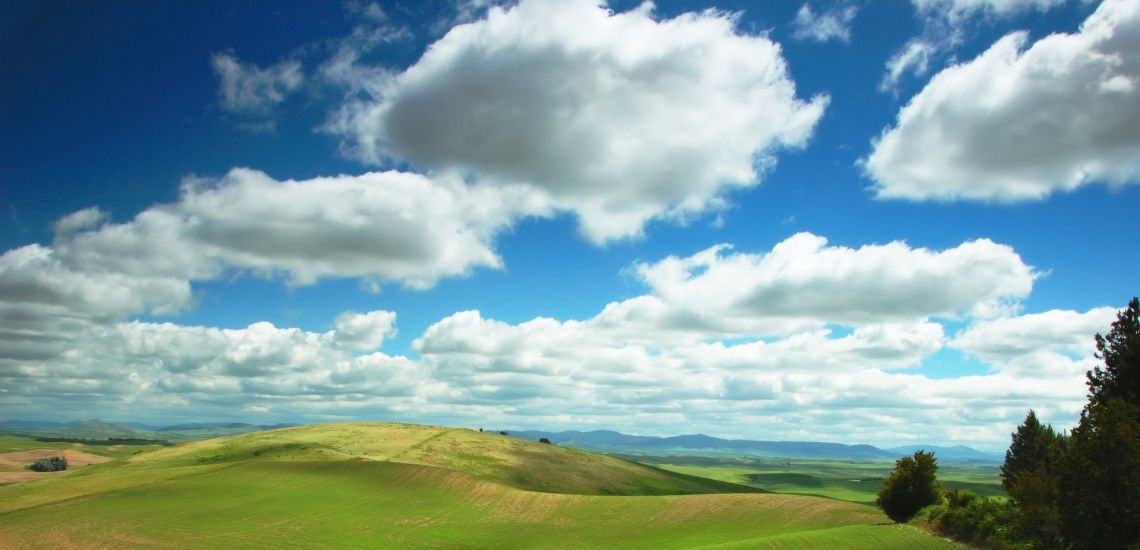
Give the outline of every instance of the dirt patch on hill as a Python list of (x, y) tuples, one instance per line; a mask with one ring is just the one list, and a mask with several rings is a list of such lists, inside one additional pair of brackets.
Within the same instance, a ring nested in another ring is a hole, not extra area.
[(57, 472), (32, 472), (23, 468), (38, 459), (59, 456), (66, 458), (70, 469), (83, 466), (105, 462), (111, 459), (106, 457), (72, 449), (35, 449), (6, 453), (0, 453), (0, 484), (8, 484), (24, 482), (37, 479)]
[(61, 456), (67, 459), (69, 466), (82, 466), (101, 463), (111, 460), (107, 457), (71, 449), (34, 449), (5, 453), (0, 453), (0, 468), (20, 469), (38, 459)]

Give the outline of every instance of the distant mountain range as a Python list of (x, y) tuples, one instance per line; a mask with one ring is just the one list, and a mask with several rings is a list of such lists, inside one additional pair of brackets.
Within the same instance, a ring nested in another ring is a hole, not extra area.
[[(893, 460), (921, 449), (933, 452), (942, 461), (965, 462), (1001, 462), (1004, 458), (1001, 454), (988, 453), (965, 446), (912, 445), (884, 449), (869, 445), (848, 445), (836, 443), (796, 441), (765, 441), (725, 439), (699, 434), (660, 437), (631, 435), (609, 430), (548, 432), (547, 431), (511, 431), (511, 436), (534, 440), (545, 438), (559, 445), (597, 452), (633, 455), (722, 457), (739, 456), (755, 457), (871, 461)], [(93, 419), (84, 421), (64, 422), (10, 420), (0, 422), (0, 432), (46, 437), (94, 440), (121, 439), (135, 439), (167, 442), (171, 443), (293, 426), (298, 424), (257, 425), (245, 423), (186, 423), (164, 426), (135, 423), (114, 423)]]
[(139, 423), (114, 423), (93, 419), (84, 421), (62, 422), (13, 420), (0, 421), (0, 432), (21, 434), (39, 437), (66, 438), (91, 440), (128, 439), (175, 442), (243, 433), (290, 426), (294, 424), (258, 425), (242, 423), (190, 423), (167, 426), (157, 426)]
[(922, 449), (933, 452), (939, 460), (959, 462), (1000, 462), (1005, 458), (998, 454), (988, 453), (964, 446), (944, 446), (926, 445), (895, 447), (884, 449), (869, 445), (848, 445), (836, 443), (793, 441), (764, 441), (723, 439), (701, 434), (660, 437), (630, 435), (608, 430), (548, 432), (531, 430), (510, 432), (513, 436), (528, 439), (546, 438), (555, 444), (597, 452), (648, 455), (704, 456), (709, 457), (742, 456), (770, 458), (822, 459), (867, 461), (894, 460), (902, 456), (913, 454), (915, 450)]

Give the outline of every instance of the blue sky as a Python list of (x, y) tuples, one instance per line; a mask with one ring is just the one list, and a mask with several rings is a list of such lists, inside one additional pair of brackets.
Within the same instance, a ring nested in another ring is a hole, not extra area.
[(211, 2), (179, 5), (127, 2), (96, 6), (18, 1), (0, 17), (0, 246), (0, 418), (279, 422), (367, 419), (546, 429), (609, 428), (648, 434), (703, 433), (753, 439), (800, 439), (885, 444), (937, 441), (1000, 448), (1030, 406), (1059, 427), (1074, 424), (1084, 399), (1083, 373), (1094, 364), (1092, 342), (1136, 289), (1134, 243), (1140, 192), (1140, 1), (972, 0), (630, 3), (468, 0), (412, 3)]

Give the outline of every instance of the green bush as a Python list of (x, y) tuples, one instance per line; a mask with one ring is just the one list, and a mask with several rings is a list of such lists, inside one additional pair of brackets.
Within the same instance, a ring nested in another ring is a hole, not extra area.
[(937, 462), (933, 454), (920, 450), (912, 456), (903, 457), (896, 462), (895, 469), (884, 482), (878, 494), (877, 503), (887, 516), (893, 520), (902, 523), (908, 521), (923, 508), (940, 501), (940, 488), (936, 480)]
[(931, 513), (930, 518), (936, 530), (959, 541), (985, 548), (1000, 550), (1029, 547), (1025, 544), (1018, 544), (1013, 536), (1013, 528), (1018, 513), (1013, 504), (995, 499), (979, 498), (972, 492), (953, 489), (946, 493), (946, 505)]
[(37, 459), (31, 464), (26, 467), (27, 469), (38, 472), (43, 472), (62, 471), (67, 469), (68, 465), (66, 458), (61, 456), (53, 457)]

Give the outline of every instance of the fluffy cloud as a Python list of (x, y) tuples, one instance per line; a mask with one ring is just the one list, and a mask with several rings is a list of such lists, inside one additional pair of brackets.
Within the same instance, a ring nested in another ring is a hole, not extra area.
[[(46, 402), (57, 403), (57, 408), (98, 406), (111, 409), (142, 405), (151, 410), (170, 410), (193, 406), (231, 410), (227, 405), (263, 406), (285, 400), (329, 397), (362, 403), (389, 398), (412, 398), (425, 382), (420, 369), (412, 360), (375, 351), (383, 337), (391, 334), (395, 314), (385, 310), (356, 314), (345, 314), (337, 319), (334, 329), (324, 333), (309, 332), (294, 328), (279, 328), (264, 321), (239, 329), (138, 322), (82, 326), (67, 339), (53, 339), (58, 351), (51, 359), (0, 357), (0, 378), (10, 407), (29, 406)], [(353, 354), (346, 346), (370, 354)]]
[[(33, 244), (5, 252), (0, 258), (0, 327), (0, 373), (5, 369), (5, 360), (35, 359), (42, 360), (59, 357), (62, 352), (58, 345), (91, 326), (113, 322), (127, 315), (146, 313), (167, 314), (176, 312), (189, 304), (191, 296), (190, 286), (185, 280), (162, 276), (138, 276), (114, 272), (76, 270), (62, 261), (51, 248)], [(68, 224), (91, 214), (85, 214), (63, 224)]]
[(34, 308), (65, 308), (69, 316), (88, 319), (113, 318), (135, 313), (151, 312), (156, 314), (173, 313), (188, 303), (190, 295), (189, 285), (181, 279), (158, 276), (133, 276), (115, 272), (77, 271), (65, 265), (51, 248), (33, 244), (5, 252), (0, 258), (0, 298), (5, 306), (24, 304)]
[(631, 12), (615, 13), (591, 1), (527, 0), (508, 10), (492, 7), (485, 19), (455, 27), (427, 50), (418, 62), (396, 77), (370, 87), (376, 96), (369, 101), (348, 101), (327, 127), (348, 137), (354, 154), (367, 162), (407, 159), (424, 168), (462, 170), (484, 181), (525, 183), (550, 195), (557, 207), (577, 213), (583, 234), (595, 243), (639, 234), (648, 220), (658, 218), (680, 219), (723, 205), (727, 190), (755, 185), (763, 171), (773, 166), (777, 150), (804, 146), (829, 99), (822, 96), (806, 102), (797, 98), (778, 46), (765, 37), (737, 34), (732, 15), (711, 11), (658, 21), (653, 18), (649, 3)]
[[(868, 325), (839, 338), (822, 329), (771, 342), (759, 341), (730, 345), (720, 342), (649, 346), (622, 342), (609, 331), (590, 322), (567, 321), (539, 318), (515, 326), (482, 317), (476, 310), (454, 314), (429, 327), (414, 344), (438, 380), (450, 384), (461, 399), (483, 400), (487, 391), (502, 399), (504, 390), (517, 390), (519, 385), (542, 389), (540, 395), (576, 398), (588, 395), (602, 396), (608, 402), (666, 403), (682, 397), (716, 399), (734, 391), (733, 399), (742, 399), (741, 385), (776, 384), (785, 375), (851, 374), (870, 368), (910, 368), (942, 346), (942, 326), (923, 321), (917, 323)], [(534, 393), (514, 393), (516, 399), (534, 398)]]
[[(41, 335), (39, 353), (26, 353), (0, 339), (0, 385), (8, 412), (43, 410), (49, 403), (61, 414), (80, 415), (94, 407), (120, 417), (142, 409), (158, 417), (196, 409), (205, 418), (355, 418), (381, 415), (452, 424), (582, 428), (594, 426), (649, 432), (701, 431), (724, 435), (843, 441), (940, 440), (1003, 443), (1026, 409), (1034, 406), (1053, 422), (1071, 422), (1083, 403), (1082, 364), (1089, 333), (1113, 315), (1110, 307), (1084, 313), (1056, 312), (977, 320), (950, 345), (996, 366), (990, 375), (938, 380), (923, 375), (922, 364), (947, 344), (943, 326), (928, 317), (941, 314), (990, 314), (1027, 293), (1035, 275), (1011, 249), (982, 239), (937, 252), (898, 243), (850, 248), (830, 246), (820, 237), (801, 233), (760, 254), (734, 253), (718, 246), (687, 258), (668, 258), (634, 268), (649, 293), (607, 306), (595, 316), (583, 320), (540, 318), (514, 324), (484, 317), (477, 311), (458, 312), (431, 325), (412, 344), (420, 359), (387, 355), (377, 348), (396, 333), (394, 312), (345, 312), (322, 333), (261, 322), (233, 329), (146, 322), (81, 319), (61, 333)], [(44, 270), (54, 256), (49, 248), (11, 251), (0, 263)], [(66, 225), (97, 232), (109, 227), (99, 212), (87, 212)], [(127, 303), (116, 309), (97, 303), (92, 308), (129, 312), (148, 309), (148, 302)], [(46, 304), (64, 303), (63, 291), (44, 292)], [(0, 296), (35, 295), (9, 285)], [(6, 323), (0, 337), (26, 325)], [(0, 270), (0, 281), (13, 286), (17, 280)], [(746, 425), (764, 426), (757, 434), (740, 431)], [(103, 289), (90, 298), (115, 299)]]
[(1043, 11), (1061, 4), (1066, 0), (911, 0), (919, 13), (929, 16), (936, 15), (947, 18), (954, 22), (979, 13), (997, 16), (1004, 16), (1031, 9), (1035, 9)]
[(284, 61), (264, 69), (252, 65), (239, 62), (234, 56), (227, 54), (215, 54), (212, 58), (212, 65), (220, 81), (220, 94), (221, 104), (224, 109), (231, 112), (250, 115), (266, 115), (302, 84), (303, 78), (300, 64), (295, 61)]
[(725, 254), (726, 246), (716, 246), (687, 258), (670, 257), (654, 263), (637, 265), (637, 273), (654, 295), (673, 307), (706, 318), (762, 319), (767, 318), (802, 319), (818, 322), (852, 324), (921, 318), (926, 316), (967, 314), (989, 316), (1006, 310), (1030, 292), (1036, 275), (1010, 247), (981, 238), (941, 252), (911, 247), (902, 242), (863, 246), (857, 249), (828, 245), (825, 238), (802, 232), (783, 241), (764, 254), (737, 253)]
[(490, 244), (495, 235), (521, 216), (545, 212), (542, 199), (521, 187), (471, 187), (458, 180), (435, 181), (417, 174), (388, 172), (281, 182), (254, 170), (236, 169), (217, 181), (189, 180), (183, 184), (179, 202), (151, 207), (127, 223), (104, 225), (88, 232), (60, 234), (53, 245), (56, 255), (79, 269), (199, 280), (218, 277), (229, 267), (267, 276), (281, 275), (296, 285), (311, 284), (323, 278), (360, 278), (373, 284), (396, 282), (415, 288), (431, 287), (440, 277), (460, 276), (477, 267), (500, 267), (500, 261)]
[(1070, 310), (1051, 310), (1046, 312), (1005, 318), (978, 321), (955, 336), (950, 345), (988, 362), (1008, 362), (1043, 350), (1074, 355), (1084, 358), (1091, 356), (1095, 349), (1093, 335), (1097, 333), (1106, 334), (1118, 311), (1110, 307), (1100, 307), (1082, 313)]
[(857, 8), (853, 6), (836, 7), (818, 14), (811, 9), (810, 4), (805, 3), (799, 10), (793, 23), (794, 27), (793, 36), (799, 39), (809, 39), (819, 42), (826, 42), (833, 39), (848, 43), (850, 37), (850, 26), (857, 13)]
[(1050, 35), (1026, 47), (1027, 33), (1008, 34), (974, 60), (942, 70), (900, 111), (896, 125), (885, 130), (873, 145), (872, 153), (861, 162), (866, 174), (874, 180), (877, 197), (917, 200), (944, 200), (965, 199), (1007, 201), (1034, 200), (1096, 182), (1118, 185), (1140, 182), (1140, 110), (1135, 108), (1140, 96), (1140, 3), (1121, 0), (1107, 0), (1085, 21), (1078, 33)]
[(534, 319), (516, 325), (486, 318), (476, 311), (459, 312), (432, 325), (413, 344), (438, 387), (433, 402), (449, 404), (452, 411), (471, 411), (471, 418), (541, 426), (604, 427), (676, 432), (679, 423), (687, 430), (739, 435), (742, 425), (763, 425), (763, 437), (873, 441), (883, 438), (867, 426), (890, 426), (892, 439), (990, 442), (997, 447), (1031, 406), (1059, 423), (1073, 420), (1084, 398), (1077, 363), (1046, 346), (1049, 374), (994, 360), (995, 373), (939, 380), (911, 371), (942, 349), (946, 340), (942, 325), (926, 318), (933, 315), (990, 315), (1013, 309), (1012, 304), (1029, 293), (1036, 275), (1010, 248), (981, 239), (941, 251), (912, 248), (901, 242), (852, 248), (828, 246), (821, 237), (800, 233), (763, 254), (731, 253), (719, 246), (686, 258), (669, 258), (635, 268), (650, 293), (608, 305), (594, 317), (583, 320)]
[(333, 334), (335, 341), (353, 350), (366, 350), (378, 348), (384, 339), (395, 335), (395, 313), (386, 311), (374, 311), (363, 314), (358, 314), (354, 312), (347, 312), (337, 317), (334, 324)]
[(164, 410), (196, 404), (214, 408), (289, 395), (331, 395), (357, 403), (368, 403), (395, 392), (406, 396), (421, 380), (411, 360), (370, 352), (395, 332), (393, 312), (346, 313), (336, 319), (330, 332), (314, 333), (259, 322), (241, 330), (122, 321), (141, 315), (174, 314), (191, 304), (191, 282), (214, 279), (237, 271), (286, 279), (291, 285), (310, 284), (327, 277), (358, 278), (373, 285), (394, 282), (420, 289), (478, 267), (498, 267), (501, 262), (492, 249), (492, 238), (521, 216), (547, 213), (544, 198), (525, 187), (467, 185), (460, 179), (391, 172), (280, 182), (254, 170), (236, 169), (219, 180), (187, 179), (176, 203), (152, 206), (125, 223), (112, 223), (106, 213), (94, 207), (63, 217), (54, 226), (57, 235), (51, 246), (32, 244), (0, 255), (0, 386), (10, 407), (44, 411), (44, 403), (63, 400), (82, 409), (96, 403)]
[(582, 429), (592, 426), (673, 434), (683, 424), (686, 432), (726, 433), (738, 436), (752, 436), (743, 426), (758, 425), (756, 437), (843, 441), (883, 441), (882, 426), (890, 427), (890, 440), (983, 442), (998, 446), (1008, 441), (1008, 431), (1032, 406), (1058, 422), (1072, 422), (1084, 399), (1079, 372), (1070, 370), (1048, 378), (1027, 370), (1005, 369), (988, 375), (941, 379), (896, 370), (916, 367), (943, 347), (943, 326), (929, 321), (865, 325), (843, 335), (829, 330), (807, 331), (776, 340), (642, 343), (621, 341), (610, 328), (593, 322), (539, 318), (515, 325), (485, 318), (473, 310), (452, 315), (431, 326), (414, 345), (438, 387), (431, 402), (471, 421)]

